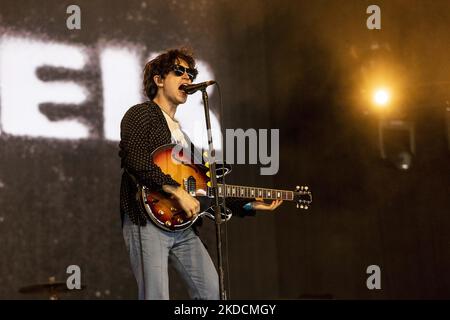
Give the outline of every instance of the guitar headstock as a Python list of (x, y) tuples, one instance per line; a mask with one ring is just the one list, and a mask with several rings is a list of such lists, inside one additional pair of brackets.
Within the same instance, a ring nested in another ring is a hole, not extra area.
[(294, 191), (294, 199), (297, 203), (296, 207), (302, 209), (308, 209), (310, 206), (312, 202), (312, 194), (308, 186), (296, 186), (296, 187)]

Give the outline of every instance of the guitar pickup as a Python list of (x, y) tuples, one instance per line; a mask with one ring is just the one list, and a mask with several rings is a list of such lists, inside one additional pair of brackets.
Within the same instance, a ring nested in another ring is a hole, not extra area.
[(196, 195), (196, 181), (194, 177), (193, 176), (189, 176), (187, 179), (183, 179), (183, 183), (186, 191), (192, 196), (195, 197)]

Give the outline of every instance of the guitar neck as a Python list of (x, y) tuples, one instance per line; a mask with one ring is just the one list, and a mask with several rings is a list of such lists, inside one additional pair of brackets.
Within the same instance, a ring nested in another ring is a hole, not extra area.
[(282, 190), (272, 189), (253, 187), (233, 185), (223, 185), (219, 183), (218, 186), (218, 191), (219, 197), (223, 197), (225, 194), (225, 197), (242, 198), (260, 198), (264, 199), (273, 200), (277, 199), (281, 200), (294, 201), (294, 192), (286, 190)]

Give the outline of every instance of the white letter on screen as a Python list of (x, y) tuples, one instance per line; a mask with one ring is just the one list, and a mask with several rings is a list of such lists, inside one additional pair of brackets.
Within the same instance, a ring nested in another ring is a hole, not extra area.
[(71, 81), (54, 81), (50, 82), (42, 81), (36, 76), (36, 70), (43, 66), (56, 67), (80, 70), (85, 66), (85, 55), (80, 47), (71, 45), (56, 44), (51, 42), (45, 42), (15, 37), (4, 37), (0, 46), (0, 82), (2, 86), (1, 105), (1, 119), (4, 132), (14, 135), (75, 139), (87, 137), (89, 131), (86, 125), (75, 119), (68, 120), (50, 121), (39, 109), (40, 103), (69, 104), (81, 104), (86, 100), (87, 92), (85, 88)]
[(143, 67), (139, 66), (141, 62), (137, 53), (125, 48), (107, 48), (102, 51), (100, 57), (103, 91), (104, 135), (106, 139), (116, 141), (120, 140), (120, 123), (123, 116), (128, 109), (141, 101), (140, 89), (142, 88), (142, 71)]

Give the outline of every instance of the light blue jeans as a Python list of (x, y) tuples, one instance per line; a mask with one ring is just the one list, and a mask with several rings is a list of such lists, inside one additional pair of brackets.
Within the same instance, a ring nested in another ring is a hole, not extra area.
[[(170, 232), (160, 229), (149, 220), (145, 226), (139, 226), (132, 223), (125, 213), (123, 225), (123, 235), (130, 258), (132, 269), (138, 285), (139, 299), (156, 300), (169, 300), (169, 288), (168, 265), (170, 261), (186, 283), (189, 295), (192, 299), (219, 300), (218, 274), (208, 252), (199, 238), (191, 228), (178, 232)], [(140, 243), (142, 244), (142, 250), (144, 273), (142, 270)], [(140, 228), (141, 243), (139, 237), (139, 229)]]

